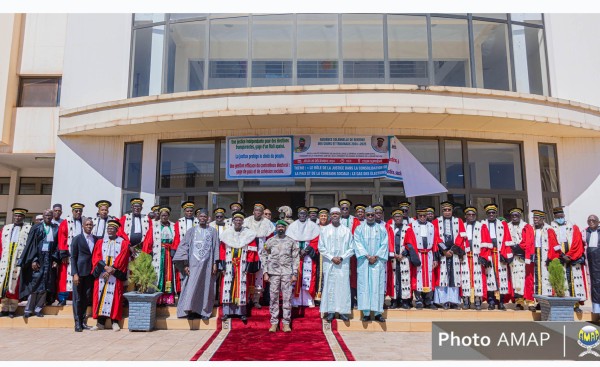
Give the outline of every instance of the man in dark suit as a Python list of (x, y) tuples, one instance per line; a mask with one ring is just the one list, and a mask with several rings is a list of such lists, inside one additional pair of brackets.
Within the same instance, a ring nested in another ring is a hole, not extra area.
[(92, 292), (94, 284), (94, 278), (91, 273), (92, 267), (92, 254), (96, 240), (92, 234), (94, 223), (93, 218), (86, 218), (83, 222), (83, 233), (75, 236), (72, 243), (71, 264), (71, 271), (73, 279), (73, 311), (75, 323), (75, 331), (80, 332), (84, 329), (89, 329), (86, 323), (87, 318), (86, 313), (87, 307), (92, 304)]

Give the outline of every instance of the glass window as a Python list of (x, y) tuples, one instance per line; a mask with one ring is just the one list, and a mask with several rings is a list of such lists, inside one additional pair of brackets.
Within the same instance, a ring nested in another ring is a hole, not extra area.
[(473, 197), (471, 201), (473, 201), (471, 205), (475, 207), (477, 210), (477, 216), (479, 220), (486, 219), (485, 206), (491, 203), (496, 203), (496, 197), (495, 195), (493, 196), (481, 196)]
[[(131, 199), (140, 197), (140, 192), (139, 190), (133, 191), (131, 191), (123, 189), (122, 192), (122, 199), (121, 214), (131, 213), (131, 206), (130, 201)], [(142, 211), (144, 213), (145, 213), (149, 212), (151, 207), (155, 204), (153, 203), (146, 202)]]
[(210, 52), (208, 88), (213, 89), (246, 87), (247, 83), (248, 35), (248, 17), (235, 18), (212, 20), (210, 28)]
[(6, 213), (0, 213), (0, 227), (1, 227), (7, 224), (6, 221)]
[(165, 14), (163, 13), (136, 13), (134, 16), (134, 26), (142, 26), (165, 21)]
[(171, 209), (170, 221), (174, 221), (181, 217), (181, 203), (185, 200), (183, 200), (182, 196), (178, 195), (174, 196), (164, 196), (162, 195), (157, 198), (158, 202), (157, 205), (164, 206), (169, 206)]
[(473, 13), (472, 16), (475, 17), (485, 18), (503, 20), (507, 20), (507, 14), (505, 13)]
[(142, 155), (143, 143), (139, 142), (134, 143), (125, 143), (125, 151), (123, 179), (123, 188), (128, 190), (141, 189), (142, 159)]
[(293, 15), (269, 15), (267, 16), (254, 16), (252, 22), (252, 86), (267, 86), (288, 85), (292, 85), (292, 55), (293, 33)]
[(61, 77), (51, 77), (49, 78), (21, 78), (20, 83), (20, 90), (19, 107), (55, 107), (59, 105)]
[(226, 140), (221, 140), (220, 145), (220, 156), (219, 173), (220, 177), (219, 186), (221, 188), (227, 187), (238, 188), (238, 180), (226, 180), (226, 172), (227, 168), (226, 163)]
[[(546, 213), (546, 220), (549, 224), (552, 219), (553, 213), (552, 215), (552, 210), (553, 208), (561, 206), (560, 198), (558, 197), (544, 196), (543, 199), (543, 204), (544, 208), (543, 209)], [(540, 209), (538, 208), (531, 208), (534, 209)]]
[(508, 40), (508, 28), (506, 24), (498, 23), (486, 22), (474, 20), (473, 23), (475, 66), (475, 72), (478, 87), (489, 89), (504, 90), (511, 90), (510, 64), (510, 60)]
[(209, 14), (205, 13), (173, 13), (169, 15), (170, 20), (174, 21), (188, 19), (205, 17)]
[(453, 203), (454, 204), (453, 215), (457, 217), (464, 218), (464, 209), (466, 206), (466, 196), (463, 194), (453, 194), (449, 193), (447, 196), (447, 200)]
[(552, 144), (546, 144), (540, 143), (538, 147), (539, 149), (539, 155), (541, 175), (542, 191), (555, 193), (559, 192), (558, 165), (556, 150), (556, 145)]
[(521, 150), (519, 144), (509, 143), (477, 142), (467, 142), (471, 185), (473, 188), (484, 189), (511, 190), (523, 190), (521, 159)]
[[(503, 197), (500, 201), (500, 208), (501, 212), (498, 214), (506, 218), (504, 219), (510, 220), (510, 215), (509, 211), (513, 208), (520, 208), (526, 211), (527, 210), (524, 206), (525, 200), (522, 198)], [(528, 216), (525, 214), (523, 214), (524, 219), (527, 219)]]
[(53, 177), (21, 177), (19, 184), (19, 195), (52, 195), (52, 187)]
[(449, 188), (464, 188), (464, 173), (463, 169), (462, 146), (461, 141), (446, 140), (445, 143), (446, 187)]
[(298, 85), (322, 84), (338, 84), (338, 16), (335, 14), (297, 14), (297, 81)]
[(0, 195), (7, 195), (9, 194), (10, 182), (10, 178), (8, 177), (0, 177)]
[(390, 83), (427, 85), (429, 84), (428, 73), (428, 47), (426, 18), (423, 16), (414, 16), (388, 15), (388, 50), (390, 74)]
[(190, 141), (188, 142), (170, 142), (161, 144), (160, 165), (160, 175), (159, 188), (164, 189), (169, 188), (173, 189), (194, 188), (210, 188), (214, 187), (214, 168), (215, 146), (214, 141)]
[(402, 143), (421, 164), (436, 178), (440, 180), (439, 145), (437, 140), (407, 139), (400, 139)]
[(148, 27), (134, 30), (133, 51), (133, 59), (131, 87), (131, 96), (135, 97), (161, 94), (163, 53), (164, 26)]
[(516, 85), (517, 92), (548, 95), (548, 83), (543, 29), (537, 28), (527, 27), (520, 25), (512, 25), (512, 31), (514, 58), (514, 65)]
[(533, 13), (529, 14), (525, 13), (512, 13), (511, 16), (511, 21), (529, 23), (541, 25), (543, 24), (542, 18), (542, 14), (540, 13)]
[(414, 198), (413, 204), (411, 207), (411, 211), (415, 210), (414, 211), (414, 215), (416, 219), (416, 208), (433, 207), (434, 209), (434, 215), (438, 216), (441, 215), (440, 208), (439, 206), (441, 202), (439, 196), (435, 195), (430, 196), (419, 196)]
[(167, 93), (201, 90), (205, 89), (204, 81), (205, 71), (206, 21), (196, 21), (169, 25), (170, 29), (168, 37), (167, 53), (168, 57), (167, 66)]
[(470, 58), (468, 28), (467, 21), (462, 19), (443, 18), (431, 17), (431, 23), (432, 45), (432, 54), (434, 65), (434, 81), (435, 85), (466, 87), (471, 87), (470, 72)]
[(384, 65), (383, 18), (381, 14), (366, 15), (362, 14), (344, 14), (342, 18), (342, 51), (344, 63), (344, 77), (343, 81), (345, 84), (362, 83), (385, 83)]

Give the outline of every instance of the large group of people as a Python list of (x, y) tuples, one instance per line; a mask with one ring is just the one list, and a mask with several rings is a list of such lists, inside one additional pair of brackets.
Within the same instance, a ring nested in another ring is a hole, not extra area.
[[(237, 316), (245, 323), (252, 307), (269, 306), (272, 321), (268, 331), (275, 332), (279, 329), (280, 297), (282, 301), (282, 330), (289, 333), (292, 307), (319, 307), (324, 320), (331, 322), (335, 317), (348, 322), (353, 308), (361, 311), (363, 321), (385, 322), (384, 308), (482, 309), (484, 301), (488, 310), (506, 310), (505, 304), (513, 302), (516, 310), (537, 310), (535, 295), (553, 295), (549, 281), (548, 262), (557, 258), (564, 267), (566, 295), (578, 298), (573, 311), (582, 312), (580, 306), (591, 293), (592, 312), (600, 314), (600, 231), (598, 217), (590, 214), (587, 228), (583, 230), (568, 221), (562, 208), (553, 208), (553, 221), (547, 225), (545, 211), (533, 210), (533, 224), (525, 223), (523, 209), (512, 208), (507, 219), (499, 217), (498, 206), (492, 203), (484, 207), (486, 220), (477, 221), (477, 208), (464, 207), (464, 219), (454, 215), (454, 204), (448, 201), (441, 203), (438, 218), (433, 207), (418, 207), (416, 218), (409, 217), (411, 202), (400, 202), (386, 222), (382, 204), (354, 205), (347, 199), (340, 200), (337, 206), (329, 209), (302, 207), (296, 209), (296, 221), (289, 206), (278, 208), (279, 217), (274, 223), (271, 211), (260, 203), (253, 204), (252, 215), (245, 217), (241, 203), (230, 204), (228, 217), (226, 208), (217, 208), (211, 213), (186, 200), (181, 206), (184, 216), (171, 222), (171, 208), (157, 205), (147, 214), (142, 214), (144, 200), (134, 197), (129, 213), (118, 219), (110, 215), (111, 202), (102, 199), (96, 203), (97, 213), (89, 217), (83, 217), (84, 204), (71, 203), (71, 214), (63, 219), (60, 203), (43, 212), (41, 221), (32, 225), (24, 223), (27, 209), (13, 209), (13, 223), (3, 226), (0, 253), (0, 280), (1, 316), (14, 317), (19, 301), (27, 300), (23, 317), (43, 317), (42, 307), (56, 302), (63, 307), (72, 298), (75, 331), (104, 329), (106, 319), (111, 319), (112, 329), (118, 331), (124, 303), (123, 292), (134, 289), (127, 265), (142, 252), (152, 255), (152, 264), (157, 276), (155, 287), (160, 293), (158, 305), (177, 305), (177, 317), (210, 319), (215, 305), (222, 305), (222, 320)], [(96, 326), (88, 327), (86, 309), (92, 306), (92, 317), (98, 320)]]

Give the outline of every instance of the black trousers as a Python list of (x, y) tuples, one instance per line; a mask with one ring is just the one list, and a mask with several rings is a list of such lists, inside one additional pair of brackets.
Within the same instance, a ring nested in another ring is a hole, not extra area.
[(92, 305), (93, 299), (92, 295), (94, 284), (94, 279), (93, 275), (89, 275), (85, 276), (81, 276), (79, 279), (79, 285), (73, 288), (73, 311), (75, 323), (83, 324), (86, 313), (87, 307)]

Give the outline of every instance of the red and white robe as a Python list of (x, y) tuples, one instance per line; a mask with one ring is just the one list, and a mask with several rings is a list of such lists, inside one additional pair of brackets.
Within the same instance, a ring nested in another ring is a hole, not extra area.
[(0, 252), (0, 297), (2, 300), (3, 311), (15, 312), (18, 305), (18, 283), (21, 267), (15, 265), (20, 257), (25, 247), (29, 232), (32, 226), (29, 224), (24, 224), (20, 227), (19, 232), (13, 232), (15, 224), (7, 224), (2, 229)]
[[(437, 227), (430, 223), (421, 224), (417, 221), (412, 223), (412, 228), (415, 236), (417, 249), (421, 262), (421, 266), (416, 267), (411, 264), (411, 290), (425, 293), (434, 291), (439, 283), (439, 266), (435, 269), (433, 264), (437, 259), (437, 254), (439, 250), (439, 244), (441, 241)], [(424, 238), (427, 238), (427, 244), (424, 243)]]
[[(441, 255), (440, 259), (439, 282), (438, 286), (443, 287), (456, 287), (460, 289), (461, 285), (460, 257), (455, 252), (454, 255), (449, 258)], [(464, 223), (461, 218), (451, 217), (453, 244), (464, 251), (464, 244), (466, 237)], [(444, 218), (441, 216), (432, 221), (432, 223), (437, 229), (440, 242), (438, 244), (440, 249), (444, 251), (452, 249), (450, 247), (446, 248), (444, 241)], [(449, 283), (450, 278), (447, 269), (447, 261), (453, 261), (453, 284)]]
[[(163, 226), (161, 220), (153, 222), (151, 227), (145, 237), (141, 251), (152, 255), (152, 263), (158, 277), (157, 284), (159, 291), (163, 292), (163, 296), (158, 301), (159, 304), (174, 304), (174, 293), (179, 293), (181, 289), (180, 286), (180, 279), (178, 271), (174, 267), (172, 260), (171, 250), (176, 251), (180, 242), (179, 229), (173, 222), (169, 222), (168, 226)], [(168, 231), (169, 239), (162, 235), (164, 230)]]
[(578, 226), (568, 222), (562, 226), (553, 221), (551, 225), (557, 235), (557, 239), (560, 246), (559, 255), (564, 254), (572, 260), (569, 264), (562, 264), (565, 268), (565, 296), (579, 298), (580, 302), (584, 302), (587, 298), (587, 282), (585, 270), (585, 261), (584, 254), (585, 250), (581, 231)]
[[(263, 217), (260, 221), (256, 221), (252, 215), (244, 219), (244, 227), (251, 229), (256, 234), (255, 241), (255, 246), (259, 249), (263, 249), (266, 240), (274, 236), (275, 227), (271, 221)], [(253, 282), (250, 289), (254, 296), (253, 302), (258, 303), (264, 287), (263, 274), (262, 268), (256, 274), (252, 274)], [(260, 250), (258, 250), (259, 259), (260, 261)]]
[[(120, 221), (121, 225), (118, 231), (117, 235), (122, 237), (128, 240), (129, 243), (132, 229), (133, 214), (129, 213), (121, 217)], [(142, 239), (140, 243), (143, 243), (145, 239), (152, 222), (147, 215), (141, 215), (140, 219), (141, 227), (141, 231)]]
[(481, 253), (482, 237), (487, 231), (487, 227), (479, 221), (475, 221), (473, 225), (465, 224), (465, 228), (467, 236), (465, 243), (465, 255), (461, 262), (461, 288), (463, 297), (469, 297), (473, 302), (475, 297), (485, 297), (487, 290), (487, 286), (484, 280), (484, 270), (479, 261), (479, 257)]
[[(78, 226), (75, 221), (70, 215), (60, 223), (58, 230), (58, 251), (61, 253), (60, 258), (68, 257), (70, 260), (71, 248), (72, 239), (79, 234), (83, 233), (83, 224), (80, 219)], [(72, 292), (72, 284), (71, 265), (70, 261), (66, 264), (61, 262), (58, 266), (57, 275), (58, 286), (57, 289), (57, 293)]]
[(534, 281), (530, 284), (526, 282), (526, 293), (531, 292), (534, 296), (537, 295), (553, 296), (553, 289), (549, 281), (549, 274), (547, 266), (547, 262), (559, 257), (559, 252), (561, 247), (557, 240), (555, 232), (550, 225), (545, 223), (541, 229), (534, 228), (534, 254), (532, 263), (528, 265), (530, 272), (534, 274)]
[(254, 280), (254, 273), (249, 273), (248, 270), (251, 265), (258, 267), (259, 260), (258, 249), (255, 241), (256, 233), (248, 228), (242, 228), (240, 232), (235, 231), (233, 227), (229, 227), (220, 235), (220, 244), (219, 259), (221, 264), (221, 268), (225, 273), (221, 280), (221, 303), (226, 304), (232, 304), (238, 306), (246, 306), (249, 300), (249, 296), (253, 294), (250, 288)]
[[(501, 295), (507, 295), (512, 299), (512, 286), (510, 278), (509, 263), (512, 261), (513, 255), (511, 247), (513, 242), (506, 222), (497, 219), (494, 223), (484, 219), (481, 223), (487, 227), (487, 236), (482, 238), (481, 252), (480, 256), (492, 263), (492, 267), (485, 267), (485, 277), (488, 292), (497, 292)], [(493, 246), (492, 235), (492, 230), (495, 230), (497, 246)], [(504, 299), (503, 302), (508, 302), (508, 299)]]
[[(114, 275), (110, 275), (107, 281), (100, 276), (95, 279), (93, 293), (93, 306), (92, 311), (94, 320), (99, 317), (109, 317), (114, 320), (118, 320), (122, 319), (122, 304), (124, 285), (124, 281), (119, 279)], [(117, 236), (115, 240), (111, 240), (107, 237), (100, 239), (96, 242), (92, 256), (92, 270), (96, 269), (101, 259), (107, 266), (111, 266), (123, 274), (127, 274), (129, 259), (129, 241), (121, 237)]]
[[(393, 222), (391, 225), (386, 224), (386, 228), (388, 232), (389, 246), (389, 260), (387, 266), (387, 276), (386, 295), (395, 300), (399, 289), (402, 299), (407, 300), (411, 298), (411, 273), (409, 257), (405, 256), (398, 262), (393, 255), (401, 255), (411, 244), (414, 250), (418, 252), (416, 245), (416, 237), (410, 224), (403, 224), (402, 229), (397, 228)], [(396, 246), (396, 234), (400, 231), (400, 236), (398, 246)], [(395, 276), (398, 271), (399, 277)]]
[(534, 230), (532, 226), (522, 220), (517, 226), (508, 222), (509, 233), (510, 232), (513, 244), (513, 260), (509, 265), (515, 300), (517, 303), (521, 297), (528, 301), (533, 301), (533, 275), (532, 268), (527, 266), (531, 263), (535, 250), (534, 243)]
[(319, 258), (318, 244), (320, 232), (319, 225), (307, 219), (304, 223), (298, 220), (289, 225), (286, 231), (287, 236), (298, 242), (299, 250), (305, 250), (307, 254), (300, 260), (298, 270), (297, 281), (294, 286), (294, 290), (291, 302), (293, 307), (300, 306), (314, 306), (313, 300), (316, 294), (317, 262)]

